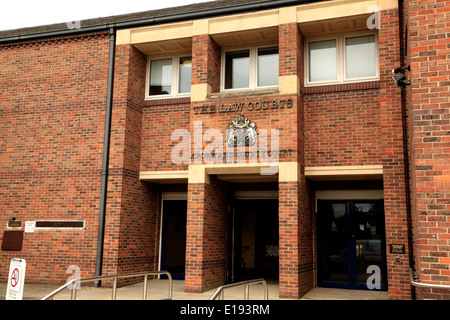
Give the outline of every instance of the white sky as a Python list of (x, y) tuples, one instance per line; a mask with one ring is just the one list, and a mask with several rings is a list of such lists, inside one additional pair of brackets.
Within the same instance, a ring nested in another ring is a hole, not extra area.
[(212, 1), (210, 0), (0, 0), (0, 30), (6, 30), (45, 25), (56, 23), (72, 22), (72, 21), (131, 13), (157, 9), (173, 7), (203, 2)]

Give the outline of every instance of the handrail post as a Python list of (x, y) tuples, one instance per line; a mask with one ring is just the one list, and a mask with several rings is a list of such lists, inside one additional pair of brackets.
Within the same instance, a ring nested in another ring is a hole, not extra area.
[(145, 300), (146, 300), (147, 296), (147, 290), (148, 278), (148, 274), (145, 274), (144, 279), (143, 294), (142, 299)]
[(73, 287), (71, 293), (71, 300), (76, 300), (76, 285), (73, 285)]
[(172, 300), (173, 286), (173, 279), (170, 273), (168, 272), (164, 272), (167, 274), (169, 281), (169, 295), (168, 299), (171, 300)]
[(264, 291), (264, 300), (268, 300), (268, 286), (266, 281), (263, 281)]
[(113, 280), (112, 296), (112, 300), (116, 300), (117, 283), (117, 281), (118, 277), (116, 275)]
[(249, 284), (246, 284), (244, 288), (244, 300), (249, 300)]

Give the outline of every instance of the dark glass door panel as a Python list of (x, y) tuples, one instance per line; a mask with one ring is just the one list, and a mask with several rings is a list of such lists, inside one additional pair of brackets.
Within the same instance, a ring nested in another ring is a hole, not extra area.
[(381, 285), (383, 282), (383, 257), (382, 250), (384, 246), (383, 232), (384, 228), (384, 218), (383, 209), (381, 205), (381, 201), (354, 201), (351, 203), (353, 216), (354, 239), (356, 282), (357, 286), (367, 287), (367, 280), (373, 274), (367, 270), (370, 266), (373, 269), (377, 268), (376, 272), (379, 272), (379, 277), (376, 281)]
[(368, 289), (368, 281), (373, 283), (372, 273), (367, 270), (375, 270), (378, 277), (375, 282), (380, 285), (375, 289), (384, 289), (385, 276), (384, 231), (384, 213), (382, 200), (318, 200), (317, 225), (318, 249), (318, 278), (320, 286), (359, 289)]
[(322, 270), (321, 274), (323, 282), (329, 282), (340, 283), (345, 286), (348, 281), (348, 229), (347, 225), (346, 202), (321, 202), (320, 206), (319, 221), (319, 241), (321, 245), (320, 255)]
[(237, 282), (257, 278), (274, 279), (278, 279), (278, 203), (278, 199), (236, 199), (234, 202), (234, 212), (229, 220), (229, 227), (228, 234), (229, 244), (228, 248), (230, 257), (229, 258), (228, 282)]
[(163, 217), (162, 246), (161, 269), (169, 271), (174, 279), (184, 279), (185, 271), (186, 230), (187, 202), (186, 200), (164, 200), (163, 205)]

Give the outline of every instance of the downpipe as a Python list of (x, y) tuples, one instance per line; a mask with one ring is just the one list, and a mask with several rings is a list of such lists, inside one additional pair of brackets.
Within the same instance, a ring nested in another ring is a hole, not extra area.
[[(96, 278), (102, 275), (103, 254), (104, 246), (105, 219), (106, 213), (107, 188), (109, 159), (110, 143), (111, 123), (113, 92), (115, 50), (116, 42), (116, 30), (113, 28), (109, 28), (109, 40), (110, 44), (109, 53), (108, 79), (107, 86), (107, 99), (105, 121), (105, 126), (102, 169), (101, 190), (98, 233), (97, 253), (96, 262)], [(101, 281), (95, 281), (95, 287), (101, 287)]]

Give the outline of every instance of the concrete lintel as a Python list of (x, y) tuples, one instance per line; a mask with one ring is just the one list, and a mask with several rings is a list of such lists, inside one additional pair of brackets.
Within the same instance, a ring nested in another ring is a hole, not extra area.
[(140, 180), (145, 181), (156, 183), (164, 183), (164, 182), (168, 183), (176, 181), (185, 182), (187, 182), (188, 178), (188, 171), (186, 170), (172, 170), (170, 171), (144, 171), (140, 172)]
[(359, 176), (376, 177), (382, 177), (383, 173), (383, 165), (363, 165), (361, 166), (329, 166), (307, 167), (305, 169), (305, 177), (312, 179), (317, 179), (329, 177), (347, 177), (351, 176), (355, 177)]

